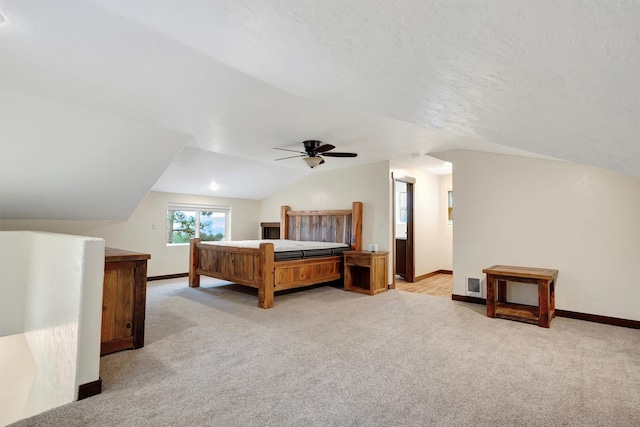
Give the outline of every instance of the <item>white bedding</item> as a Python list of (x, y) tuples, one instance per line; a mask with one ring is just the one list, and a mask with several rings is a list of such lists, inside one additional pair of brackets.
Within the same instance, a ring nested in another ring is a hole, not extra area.
[(304, 241), (288, 240), (278, 240), (251, 240), (229, 241), (213, 241), (201, 242), (201, 243), (214, 245), (234, 247), (259, 249), (260, 243), (274, 243), (274, 252), (280, 252), (306, 250), (336, 248), (349, 247), (349, 245), (343, 243), (327, 242)]

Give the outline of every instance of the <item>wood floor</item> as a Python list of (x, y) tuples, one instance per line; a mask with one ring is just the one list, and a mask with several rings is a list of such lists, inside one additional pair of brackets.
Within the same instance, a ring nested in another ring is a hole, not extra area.
[(451, 298), (453, 289), (453, 276), (450, 274), (437, 274), (417, 282), (411, 283), (405, 281), (398, 276), (396, 278), (396, 289), (435, 296), (441, 296)]

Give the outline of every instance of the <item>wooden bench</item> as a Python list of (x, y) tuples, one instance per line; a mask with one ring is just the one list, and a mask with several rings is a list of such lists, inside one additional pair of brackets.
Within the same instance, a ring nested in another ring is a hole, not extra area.
[[(502, 318), (536, 324), (542, 327), (549, 328), (552, 319), (555, 315), (555, 286), (559, 270), (537, 268), (496, 265), (482, 271), (487, 274), (487, 317)], [(538, 306), (508, 303), (506, 287), (507, 281), (533, 284), (538, 286)]]

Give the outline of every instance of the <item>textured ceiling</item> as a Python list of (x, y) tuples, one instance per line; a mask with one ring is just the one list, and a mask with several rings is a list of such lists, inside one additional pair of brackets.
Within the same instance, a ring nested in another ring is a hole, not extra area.
[[(328, 159), (323, 169), (387, 160), (413, 167), (436, 168), (442, 163), (424, 155), (456, 148), (555, 158), (584, 163), (640, 177), (640, 1), (532, 1), (527, 3), (508, 1), (329, 0), (321, 2), (306, 0), (276, 1), (69, 0), (62, 2), (0, 0), (0, 11), (7, 19), (0, 26), (0, 97), (4, 114), (0, 119), (0, 149), (13, 155), (0, 157), (0, 217), (121, 219), (129, 215), (148, 189), (259, 199), (311, 172), (299, 159), (272, 161), (284, 155), (272, 147), (299, 149), (303, 139), (319, 139), (360, 155), (355, 159)], [(99, 179), (77, 179), (77, 174), (100, 170)], [(217, 192), (208, 189), (212, 180), (221, 185)], [(111, 208), (107, 209), (100, 192), (109, 196)], [(50, 160), (52, 149), (57, 155), (54, 169)], [(24, 108), (12, 109), (13, 100)]]
[(176, 8), (171, 0), (155, 1), (102, 0), (102, 5), (274, 86), (303, 97), (367, 111), (467, 137), (476, 138), (573, 161), (582, 162), (638, 175), (640, 159), (640, 1), (531, 1), (526, 3), (510, 1), (469, 1), (377, 0), (187, 2)]

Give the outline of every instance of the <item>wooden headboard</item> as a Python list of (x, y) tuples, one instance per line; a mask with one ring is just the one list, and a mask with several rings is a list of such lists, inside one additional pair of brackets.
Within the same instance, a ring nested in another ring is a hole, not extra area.
[(351, 210), (324, 210), (294, 211), (288, 206), (281, 206), (281, 239), (308, 241), (335, 242), (350, 244), (352, 250), (362, 250), (362, 202), (353, 202)]

